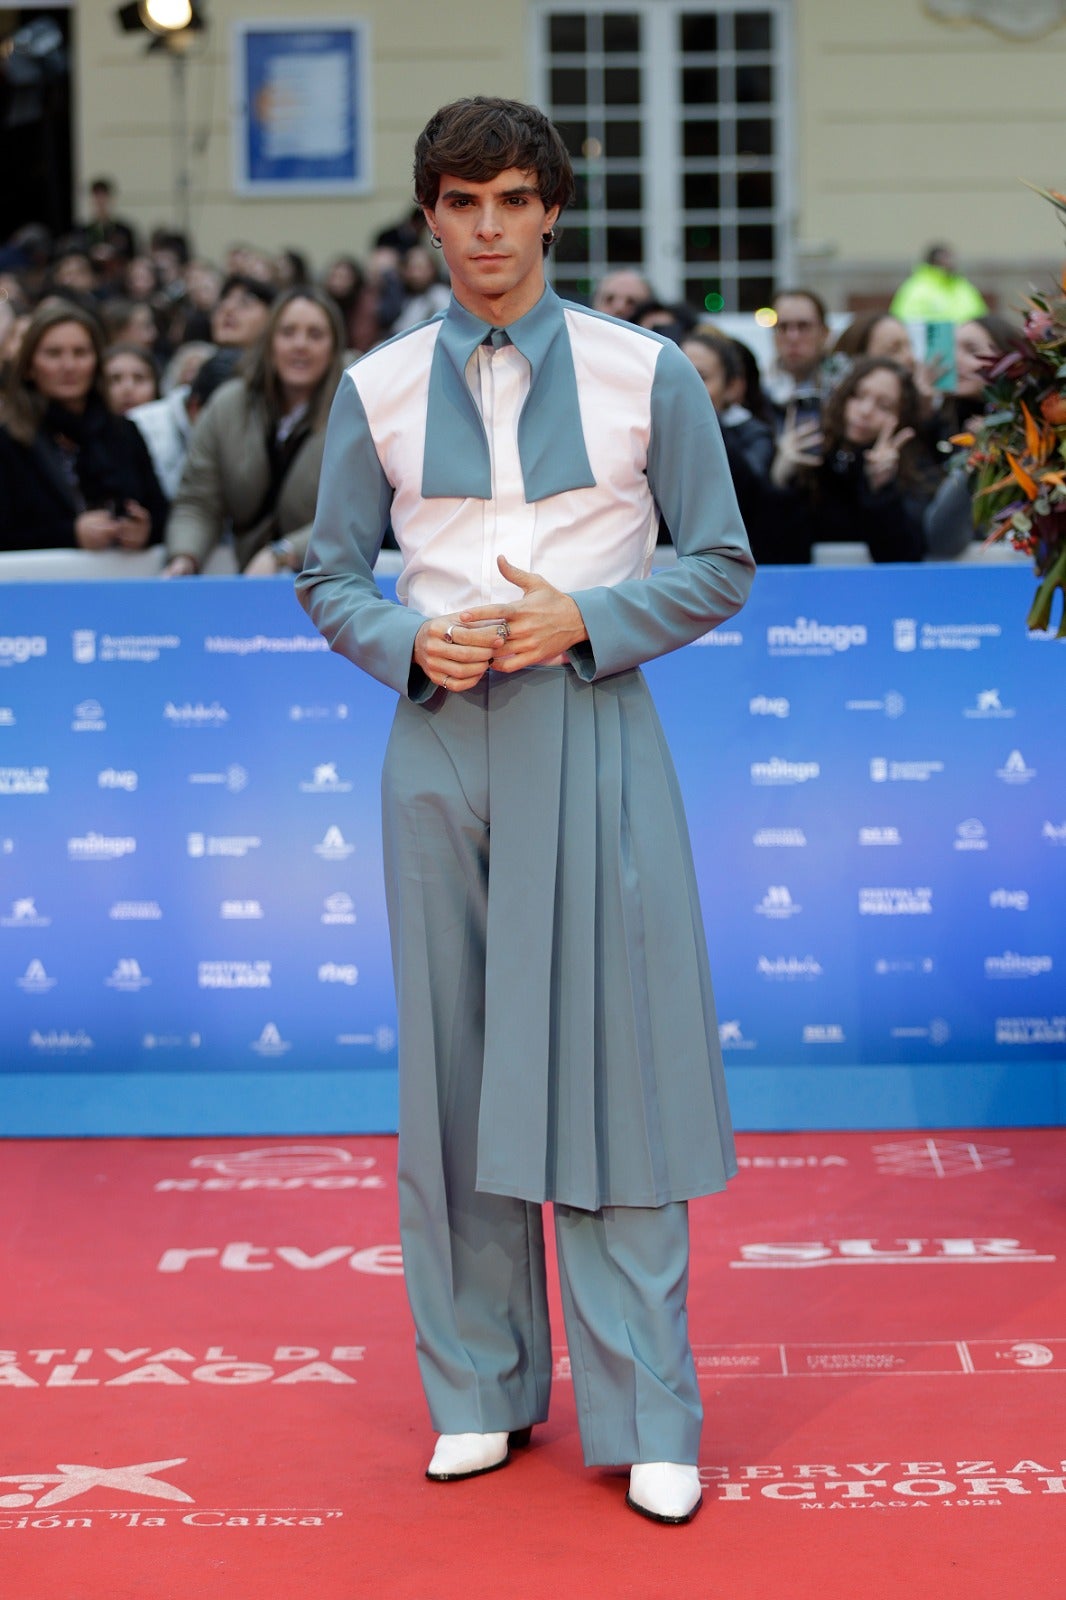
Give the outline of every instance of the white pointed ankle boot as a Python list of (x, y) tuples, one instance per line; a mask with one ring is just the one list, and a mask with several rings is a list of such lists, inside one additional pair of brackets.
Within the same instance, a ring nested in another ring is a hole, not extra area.
[(455, 1481), (489, 1472), (505, 1465), (509, 1454), (509, 1437), (507, 1432), (443, 1434), (439, 1436), (432, 1458), (426, 1472), (426, 1477), (434, 1481)]
[(631, 1469), (630, 1486), (625, 1502), (631, 1509), (652, 1520), (666, 1524), (683, 1524), (692, 1520), (702, 1503), (702, 1494), (697, 1466), (665, 1462), (635, 1464)]

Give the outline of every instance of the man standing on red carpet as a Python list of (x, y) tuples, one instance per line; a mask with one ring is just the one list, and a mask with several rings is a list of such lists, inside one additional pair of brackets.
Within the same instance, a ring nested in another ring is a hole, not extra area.
[[(559, 134), (536, 107), (481, 96), (442, 108), (418, 137), (415, 192), (453, 279), (448, 309), (364, 356), (345, 373), (329, 425), (314, 534), (297, 592), (331, 646), (400, 694), (383, 773), (385, 870), (400, 1023), (400, 1229), (421, 1374), (438, 1438), (427, 1476), (448, 1482), (497, 1469), (547, 1411), (551, 1369), (541, 1205), (553, 1200), (561, 1287), (585, 1462), (630, 1466), (629, 1506), (661, 1523), (689, 1522), (701, 1501), (697, 1461), (702, 1412), (687, 1330), (688, 1198), (720, 1190), (736, 1168), (697, 891), (678, 785), (639, 664), (698, 638), (742, 606), (754, 571), (714, 413), (694, 368), (668, 340), (558, 299), (545, 281), (544, 260), (574, 180)], [(372, 568), (390, 524), (404, 561), (394, 606), (377, 590)], [(651, 574), (661, 513), (673, 534), (677, 565)]]

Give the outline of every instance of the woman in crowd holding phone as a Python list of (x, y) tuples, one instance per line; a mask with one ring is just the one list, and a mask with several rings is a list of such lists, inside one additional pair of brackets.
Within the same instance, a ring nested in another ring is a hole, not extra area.
[(138, 550), (162, 538), (167, 506), (142, 437), (132, 422), (109, 411), (103, 394), (103, 337), (94, 316), (75, 304), (56, 298), (45, 301), (32, 318), (7, 378), (0, 442), (0, 548), (10, 550), (65, 548)]
[(939, 480), (936, 465), (917, 437), (922, 419), (919, 400), (912, 378), (898, 363), (882, 357), (860, 357), (829, 395), (820, 422), (786, 419), (771, 469), (772, 492), (766, 519), (768, 548), (760, 549), (753, 538), (753, 551), (760, 562), (809, 562), (814, 543), (865, 541), (875, 562), (921, 560), (924, 550), (921, 516)]

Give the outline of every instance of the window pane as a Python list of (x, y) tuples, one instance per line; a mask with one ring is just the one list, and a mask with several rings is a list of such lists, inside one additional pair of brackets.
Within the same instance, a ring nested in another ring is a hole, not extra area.
[(684, 178), (684, 208), (689, 211), (702, 210), (716, 210), (719, 205), (719, 177), (715, 174), (686, 174)]
[(604, 135), (604, 153), (608, 159), (640, 158), (642, 151), (642, 132), (641, 123), (634, 121), (609, 121), (605, 124)]
[(550, 87), (551, 101), (554, 106), (582, 106), (586, 98), (586, 86), (585, 73), (581, 69), (557, 68), (550, 73)]
[(772, 261), (774, 256), (774, 233), (771, 225), (741, 225), (737, 231), (737, 249), (738, 259), (742, 261)]
[(688, 67), (682, 71), (682, 101), (685, 106), (711, 104), (718, 104), (718, 75), (716, 69), (708, 67)]
[(738, 156), (770, 156), (773, 152), (773, 122), (769, 119), (748, 119), (739, 119), (736, 125), (736, 140)]
[(583, 121), (560, 120), (555, 124), (566, 147), (572, 158), (580, 158), (588, 135), (588, 124)]
[(571, 299), (581, 304), (591, 304), (594, 288), (594, 281), (579, 268), (562, 268), (555, 273), (555, 287), (564, 299)]
[(769, 52), (772, 48), (772, 16), (768, 13), (737, 13), (734, 19), (736, 51), (752, 51)]
[(587, 264), (589, 257), (589, 245), (590, 233), (588, 228), (565, 226), (558, 230), (554, 253), (556, 260), (561, 263)]
[(571, 53), (583, 53), (586, 48), (586, 24), (584, 15), (576, 13), (555, 13), (548, 18), (549, 44), (550, 51), (554, 54)]
[(588, 209), (589, 199), (589, 180), (586, 174), (575, 172), (575, 197), (572, 208), (577, 211), (582, 211)]
[(771, 66), (746, 66), (738, 64), (736, 71), (736, 98), (738, 104), (770, 104), (773, 99), (773, 75)]
[[(709, 277), (686, 277), (684, 296), (686, 303), (697, 310), (721, 310), (720, 298), (720, 284), (718, 278)], [(734, 309), (728, 305), (725, 309)]]
[(739, 209), (768, 209), (773, 207), (773, 176), (771, 172), (738, 173), (737, 180), (737, 204)]
[(606, 176), (605, 183), (606, 204), (609, 210), (640, 210), (643, 203), (643, 190), (641, 176), (637, 173), (611, 173)]
[(605, 52), (616, 53), (638, 53), (641, 47), (640, 18), (637, 14), (607, 13), (603, 20), (603, 48)]
[(718, 47), (717, 17), (713, 14), (703, 13), (686, 13), (680, 17), (680, 40), (682, 50), (688, 53), (714, 53)]
[(616, 67), (604, 69), (604, 102), (608, 105), (636, 105), (640, 103), (640, 69), (635, 67), (629, 68)]
[(774, 289), (772, 277), (742, 277), (738, 284), (738, 294), (739, 304), (734, 308), (730, 306), (726, 309), (736, 309), (742, 311), (754, 311), (768, 305), (772, 300)]
[(686, 158), (714, 158), (718, 156), (720, 147), (718, 121), (685, 121), (682, 134), (683, 153)]
[(609, 226), (606, 230), (606, 240), (607, 260), (612, 266), (629, 265), (641, 266), (643, 258), (643, 240), (642, 231), (639, 226)]
[(716, 227), (705, 225), (691, 225), (684, 230), (685, 246), (685, 259), (688, 264), (695, 264), (701, 262), (717, 262), (720, 258), (720, 230)]

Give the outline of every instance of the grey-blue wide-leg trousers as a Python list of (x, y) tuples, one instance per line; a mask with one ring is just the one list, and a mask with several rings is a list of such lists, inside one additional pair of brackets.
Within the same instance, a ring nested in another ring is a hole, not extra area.
[[(466, 694), (439, 697), (426, 708), (400, 701), (383, 772), (385, 867), (400, 1023), (400, 1215), (406, 1284), (415, 1324), (420, 1372), (435, 1429), (446, 1433), (510, 1431), (546, 1418), (552, 1371), (540, 1202), (477, 1189), (477, 1154), (485, 1037), (486, 939), (492, 822), (488, 723), (494, 678)], [(555, 1201), (555, 1226), (565, 1323), (584, 1458), (588, 1465), (697, 1460), (702, 1411), (687, 1329), (688, 1217), (684, 1199), (655, 1206), (610, 1205), (591, 1211)]]

